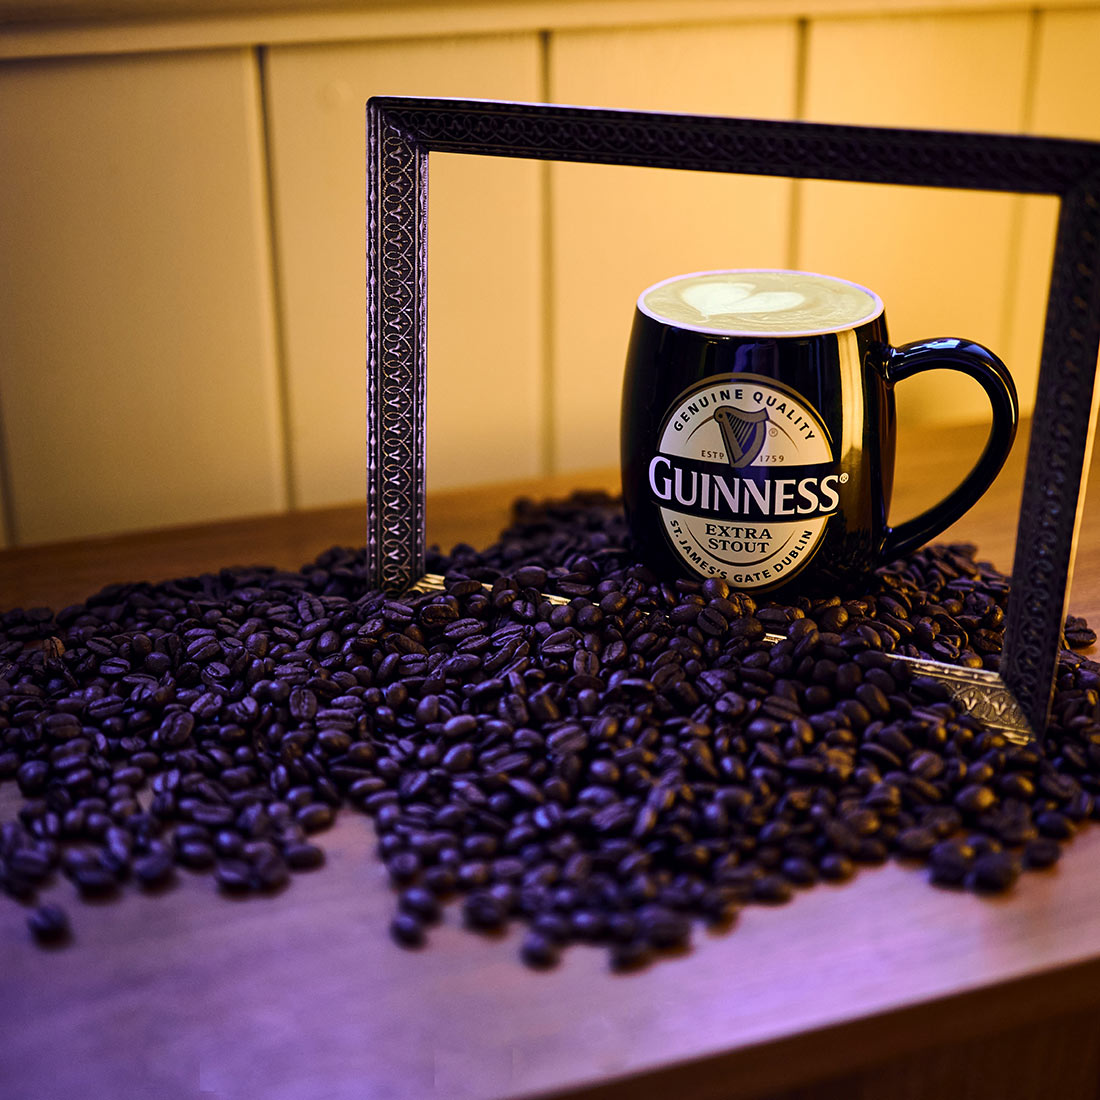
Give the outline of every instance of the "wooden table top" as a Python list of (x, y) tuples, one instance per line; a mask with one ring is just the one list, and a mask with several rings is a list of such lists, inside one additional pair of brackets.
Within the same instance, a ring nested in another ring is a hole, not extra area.
[[(748, 907), (728, 934), (697, 930), (692, 951), (634, 974), (611, 974), (601, 949), (574, 946), (550, 973), (534, 973), (517, 962), (518, 929), (497, 940), (469, 934), (450, 910), (424, 951), (402, 951), (386, 935), (394, 903), (366, 818), (347, 810), (321, 839), (329, 862), (275, 897), (226, 900), (208, 877), (185, 874), (169, 896), (147, 897), (129, 888), (116, 903), (80, 904), (64, 880), (49, 895), (69, 906), (76, 934), (71, 948), (43, 952), (30, 944), (23, 909), (0, 898), (0, 1096), (32, 1100), (60, 1097), (259, 1098), (266, 1100), (421, 1100), (432, 1097), (753, 1097), (800, 1087), (944, 1041), (968, 1039), (1100, 1003), (1100, 828), (1083, 832), (1054, 871), (1026, 874), (1010, 896), (992, 901), (929, 886), (923, 872), (893, 864), (863, 872), (849, 885), (816, 887), (783, 908)], [(108, 581), (158, 579), (246, 561), (296, 566), (332, 543), (362, 543), (361, 507), (0, 553), (0, 606), (71, 603)], [(516, 491), (559, 493), (568, 485), (613, 484), (608, 474), (431, 496), (428, 535), (446, 545), (460, 538), (481, 543), (500, 526)], [(936, 432), (902, 440), (896, 516), (937, 498), (978, 443), (971, 433)], [(978, 542), (983, 556), (1009, 567), (1025, 440), (995, 488), (950, 535)], [(1100, 621), (1100, 500), (1085, 513), (1071, 609)], [(0, 786), (0, 819), (16, 802), (11, 784)]]

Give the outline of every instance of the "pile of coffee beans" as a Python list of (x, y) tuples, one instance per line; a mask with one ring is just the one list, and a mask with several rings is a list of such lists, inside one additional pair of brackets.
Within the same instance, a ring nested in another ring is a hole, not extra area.
[[(564, 502), (516, 504), (515, 521), (492, 547), (430, 554), (429, 569), (445, 576), (443, 591), (395, 596), (365, 589), (363, 552), (334, 548), (296, 573), (251, 567), (162, 583), (118, 585), (64, 611), (16, 610), (0, 616), (0, 783), (14, 779), (23, 798), (14, 817), (0, 825), (0, 888), (27, 906), (60, 873), (85, 897), (168, 888), (179, 868), (209, 872), (226, 893), (274, 891), (325, 859), (314, 838), (348, 805), (373, 817), (380, 856), (398, 893), (391, 935), (405, 946), (421, 945), (451, 899), (469, 929), (491, 932), (524, 921), (523, 960), (535, 967), (551, 966), (572, 941), (606, 944), (613, 966), (629, 967), (688, 944), (695, 920), (727, 925), (745, 903), (780, 904), (821, 880), (838, 882), (891, 857), (925, 867), (933, 883), (983, 892), (1007, 891), (1024, 870), (1053, 865), (1064, 842), (1100, 811), (1100, 666), (1068, 651), (1061, 655), (1052, 723), (1039, 744), (1016, 745), (956, 709), (940, 682), (913, 674), (892, 652), (996, 670), (1002, 643), (1008, 581), (962, 545), (929, 547), (878, 571), (859, 595), (775, 602), (733, 591), (721, 580), (661, 582), (633, 559), (619, 505), (601, 495), (579, 494)], [(67, 938), (69, 918), (54, 904), (31, 909), (29, 929), (43, 943)], [(1081, 647), (1096, 640), (1083, 621), (1069, 620), (1066, 638)]]

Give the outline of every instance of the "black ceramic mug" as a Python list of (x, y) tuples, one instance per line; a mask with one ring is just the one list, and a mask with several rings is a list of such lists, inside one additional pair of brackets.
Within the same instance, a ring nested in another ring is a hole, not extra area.
[[(862, 286), (832, 277), (793, 271), (737, 270), (699, 273), (667, 279), (643, 291), (637, 302), (624, 379), (621, 442), (623, 494), (627, 519), (641, 557), (662, 577), (720, 577), (742, 591), (770, 592), (790, 584), (820, 590), (850, 587), (877, 565), (895, 559), (934, 537), (968, 510), (994, 479), (1010, 452), (1019, 415), (1015, 387), (1005, 365), (984, 346), (950, 337), (890, 347), (881, 298)], [(992, 404), (992, 429), (976, 466), (942, 502), (894, 528), (887, 523), (896, 458), (894, 384), (917, 373), (940, 368), (959, 371), (979, 381)]]

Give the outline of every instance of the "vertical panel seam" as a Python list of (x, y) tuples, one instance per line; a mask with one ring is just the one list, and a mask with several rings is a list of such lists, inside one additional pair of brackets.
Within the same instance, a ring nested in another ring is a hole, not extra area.
[(294, 512), (300, 505), (294, 454), (290, 406), (290, 388), (283, 287), (276, 208), (276, 189), (267, 47), (260, 45), (253, 51), (259, 96), (262, 185), (263, 220), (266, 230), (268, 281), (273, 331), (277, 426), (279, 436), (284, 508)]
[[(795, 20), (795, 59), (793, 119), (804, 120), (806, 109), (808, 73), (809, 20), (805, 17)], [(796, 269), (800, 267), (803, 192), (804, 180), (794, 178), (791, 182), (788, 227), (788, 237), (786, 247), (787, 268)]]
[[(539, 343), (539, 390), (540, 414), (538, 424), (538, 467), (540, 475), (547, 476), (557, 471), (558, 461), (556, 433), (557, 429), (555, 359), (556, 350), (555, 327), (557, 313), (555, 300), (554, 261), (553, 163), (541, 160), (539, 167), (538, 194), (540, 230), (539, 236), (540, 306), (541, 339)], [(538, 86), (541, 102), (552, 102), (551, 73), (551, 32), (544, 28), (538, 35)]]

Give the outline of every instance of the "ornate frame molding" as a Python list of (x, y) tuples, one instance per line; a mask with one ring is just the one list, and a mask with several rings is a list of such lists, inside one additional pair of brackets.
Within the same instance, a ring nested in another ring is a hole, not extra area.
[[(1046, 727), (1056, 671), (1087, 455), (1100, 331), (1100, 143), (1023, 136), (843, 126), (490, 101), (377, 97), (367, 104), (367, 548), (370, 581), (391, 591), (407, 588), (424, 574), (426, 310), (428, 159), (431, 151), (545, 160), (575, 161), (717, 172), (1055, 195), (1061, 203), (1037, 394), (1020, 515), (1000, 676), (985, 672), (958, 697), (1019, 737)], [(923, 661), (921, 672), (937, 674), (955, 690), (960, 682), (955, 667)]]

